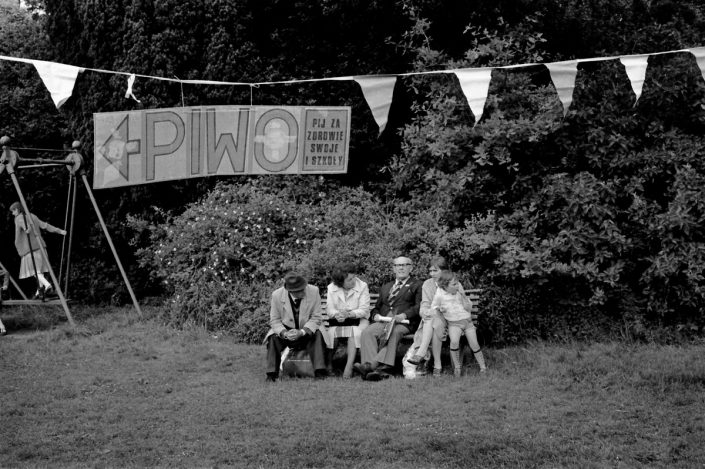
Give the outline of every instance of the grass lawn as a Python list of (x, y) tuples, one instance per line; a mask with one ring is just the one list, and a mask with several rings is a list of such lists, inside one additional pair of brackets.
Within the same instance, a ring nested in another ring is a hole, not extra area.
[(270, 384), (263, 380), (264, 347), (233, 343), (227, 336), (208, 334), (201, 330), (177, 331), (152, 320), (136, 321), (120, 312), (79, 318), (80, 327), (74, 332), (67, 324), (41, 331), (12, 331), (0, 341), (0, 467), (357, 467), (361, 468), (548, 467), (705, 467), (705, 343), (674, 346), (614, 343), (556, 345), (536, 342), (523, 347), (485, 350), (490, 372), (479, 376), (475, 363), (467, 362), (466, 376), (366, 382), (359, 379), (291, 380)]

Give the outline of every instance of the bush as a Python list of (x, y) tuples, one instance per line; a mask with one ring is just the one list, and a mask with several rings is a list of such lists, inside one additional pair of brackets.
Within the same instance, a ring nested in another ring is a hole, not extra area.
[[(173, 217), (164, 216), (164, 223), (149, 223), (134, 218), (129, 221), (139, 237), (144, 229), (150, 232), (151, 245), (138, 251), (141, 265), (166, 284), (172, 295), (167, 319), (174, 324), (197, 324), (207, 328), (230, 330), (242, 341), (258, 342), (266, 332), (269, 308), (268, 298), (287, 270), (296, 269), (308, 276), (310, 282), (324, 289), (330, 281), (330, 271), (340, 262), (353, 262), (373, 291), (391, 278), (390, 259), (403, 253), (416, 260), (419, 266), (425, 265), (445, 231), (436, 216), (430, 212), (415, 214), (411, 208), (401, 203), (387, 207), (361, 189), (325, 188), (313, 199), (300, 194), (300, 185), (286, 185), (276, 188), (255, 180), (242, 185), (220, 184), (203, 200), (190, 206), (180, 215)], [(419, 277), (426, 277), (422, 268)]]

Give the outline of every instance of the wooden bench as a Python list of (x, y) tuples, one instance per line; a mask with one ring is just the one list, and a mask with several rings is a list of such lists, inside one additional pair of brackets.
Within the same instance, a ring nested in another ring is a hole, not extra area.
[[(482, 289), (469, 289), (465, 291), (466, 296), (472, 301), (472, 316), (474, 321), (477, 320), (479, 312), (479, 303), (481, 303), (481, 299)], [(327, 325), (328, 316), (327, 315), (327, 298), (322, 296), (321, 303), (321, 308), (323, 313), (324, 325)], [(370, 293), (370, 312), (374, 308), (379, 297), (379, 293)], [(413, 340), (414, 333), (403, 336), (403, 340)]]

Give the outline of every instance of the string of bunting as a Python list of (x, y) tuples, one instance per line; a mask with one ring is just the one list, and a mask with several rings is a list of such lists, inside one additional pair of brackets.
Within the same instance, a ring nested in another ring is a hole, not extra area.
[(120, 75), (125, 75), (127, 79), (125, 98), (140, 102), (135, 95), (133, 88), (137, 78), (177, 82), (183, 84), (207, 85), (242, 86), (256, 87), (267, 85), (306, 83), (325, 81), (355, 81), (360, 87), (381, 134), (386, 126), (395, 85), (398, 77), (438, 74), (454, 74), (459, 81), (462, 91), (475, 118), (475, 124), (481, 119), (488, 93), (493, 69), (509, 69), (542, 65), (547, 67), (565, 115), (571, 104), (579, 63), (600, 61), (619, 60), (623, 66), (635, 94), (635, 105), (641, 95), (649, 57), (657, 55), (680, 53), (689, 53), (693, 55), (705, 80), (705, 47), (691, 48), (645, 54), (590, 58), (548, 63), (531, 63), (482, 68), (470, 68), (381, 75), (363, 75), (262, 82), (239, 82), (169, 78), (118, 71), (81, 67), (53, 62), (0, 55), (0, 60), (28, 63), (34, 66), (50, 94), (57, 109), (73, 94), (73, 90), (78, 74), (87, 71)]

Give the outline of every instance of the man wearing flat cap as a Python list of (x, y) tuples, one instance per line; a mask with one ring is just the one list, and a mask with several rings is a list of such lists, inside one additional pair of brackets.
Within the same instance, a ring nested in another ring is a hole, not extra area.
[(326, 372), (324, 341), (319, 329), (322, 321), (321, 300), (318, 288), (308, 284), (306, 279), (298, 273), (290, 272), (285, 275), (284, 286), (274, 291), (271, 297), (270, 324), (271, 328), (265, 338), (267, 346), (267, 360), (266, 373), (268, 381), (275, 381), (278, 377), (282, 351), (288, 347), (293, 350), (307, 349), (312, 364), (317, 376), (324, 376)]

